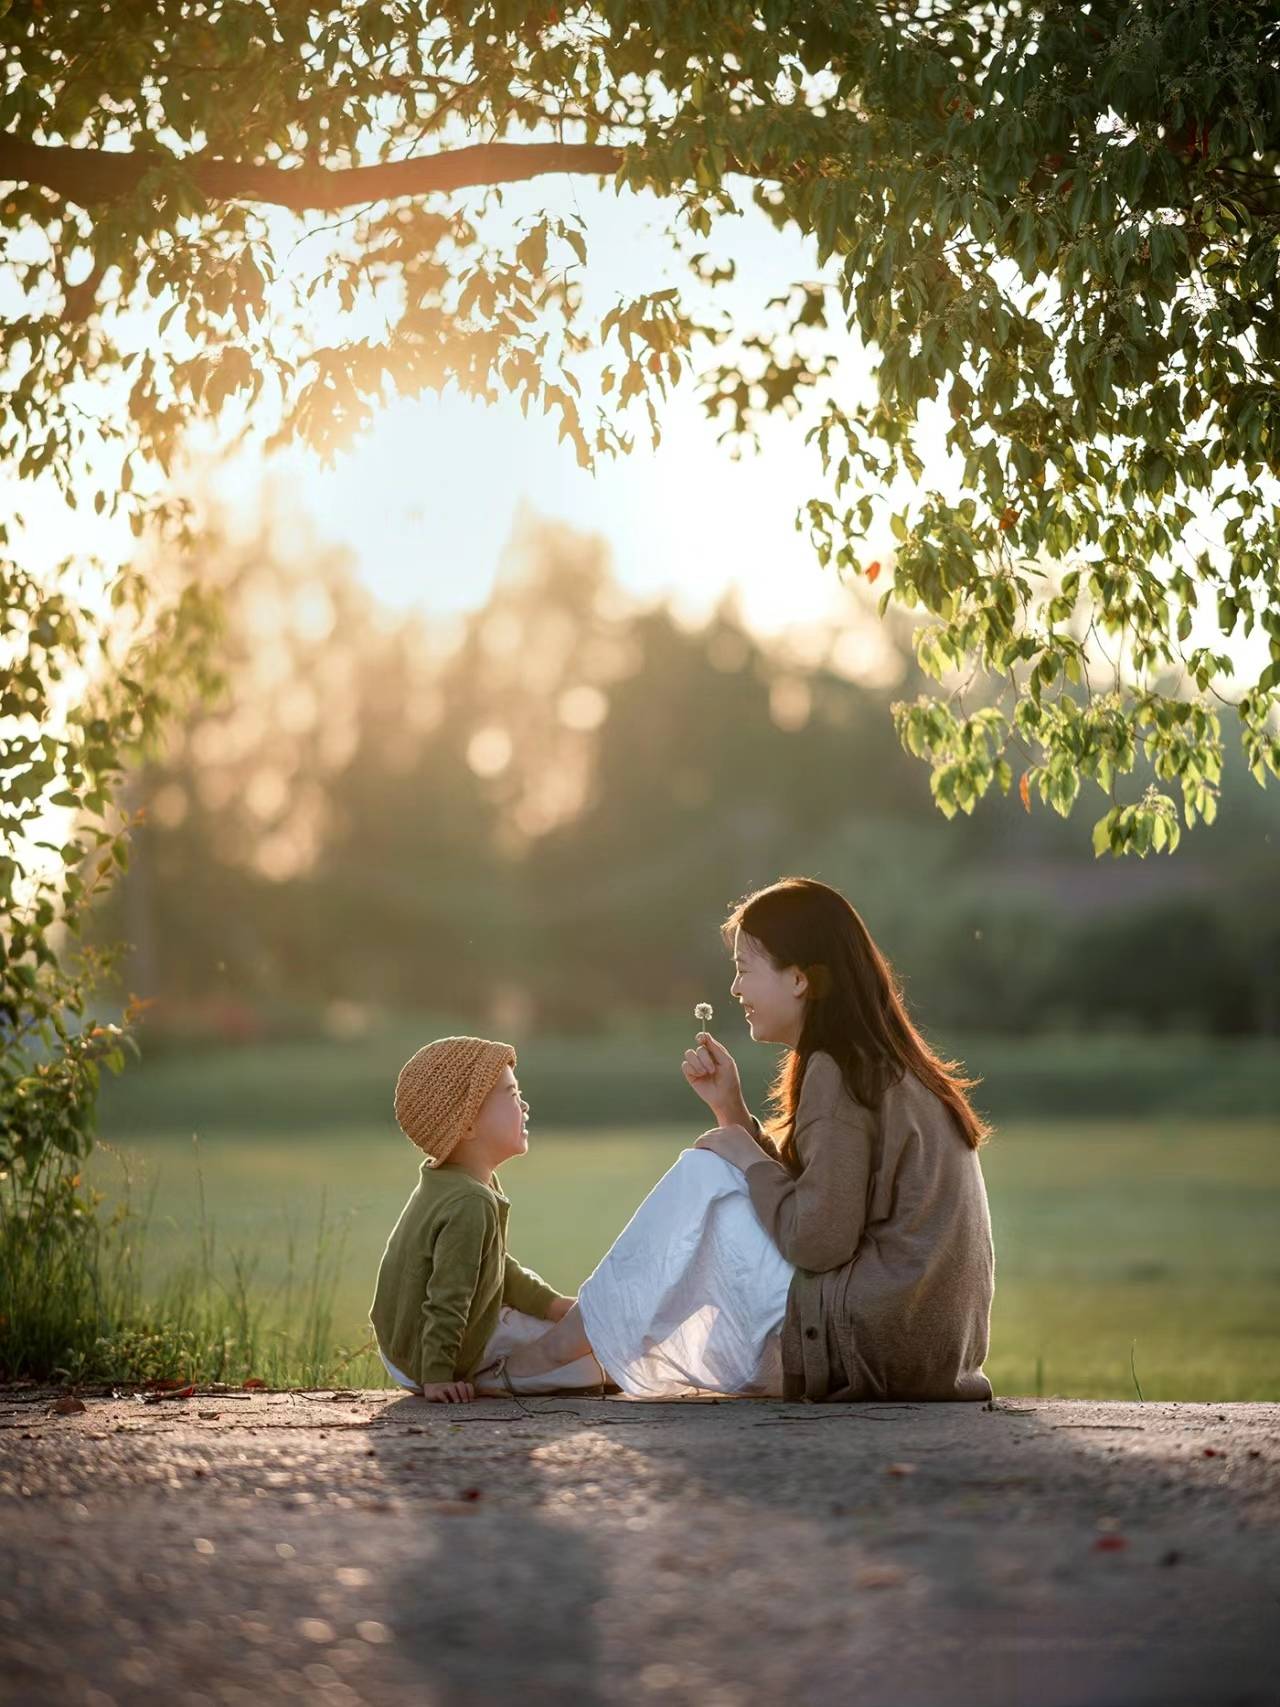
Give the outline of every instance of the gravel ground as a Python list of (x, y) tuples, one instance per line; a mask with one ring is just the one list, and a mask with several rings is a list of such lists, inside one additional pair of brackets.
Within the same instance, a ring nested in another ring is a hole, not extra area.
[(981, 1405), (790, 1406), (746, 1401), (653, 1405), (572, 1398), (438, 1407), (395, 1393), (219, 1391), (145, 1403), (134, 1393), (84, 1395), (85, 1410), (59, 1415), (50, 1390), (0, 1388), (0, 1700), (34, 1704), (265, 1703), (602, 1706), (615, 1703), (893, 1707), (1251, 1707), (1280, 1700), (1280, 1407), (1005, 1399)]

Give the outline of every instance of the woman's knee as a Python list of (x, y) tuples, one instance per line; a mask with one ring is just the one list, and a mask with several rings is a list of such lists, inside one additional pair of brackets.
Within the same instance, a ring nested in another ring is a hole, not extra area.
[(711, 1192), (719, 1197), (728, 1186), (736, 1187), (744, 1182), (744, 1177), (735, 1166), (713, 1151), (689, 1148), (680, 1153), (666, 1176), (683, 1189), (705, 1194)]

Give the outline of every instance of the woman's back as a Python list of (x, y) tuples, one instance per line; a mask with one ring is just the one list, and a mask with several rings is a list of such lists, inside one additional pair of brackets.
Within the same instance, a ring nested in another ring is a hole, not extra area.
[(990, 1397), (990, 1384), (980, 1370), (988, 1351), (990, 1312), (994, 1286), (994, 1257), (988, 1201), (978, 1152), (966, 1141), (947, 1105), (909, 1070), (884, 1095), (876, 1122), (876, 1145), (863, 1238), (840, 1297), (840, 1311), (854, 1326), (852, 1341), (864, 1378), (924, 1397)]
[(788, 1253), (798, 1263), (783, 1341), (790, 1397), (849, 1399), (892, 1396), (927, 1399), (987, 1399), (992, 1391), (981, 1367), (987, 1353), (995, 1268), (990, 1219), (980, 1162), (946, 1105), (909, 1070), (888, 1090), (874, 1112), (853, 1097), (833, 1056), (817, 1050), (807, 1062), (796, 1115), (795, 1146), (803, 1170), (799, 1180), (783, 1179), (776, 1163), (751, 1168), (747, 1176), (757, 1208), (774, 1236), (796, 1241)]

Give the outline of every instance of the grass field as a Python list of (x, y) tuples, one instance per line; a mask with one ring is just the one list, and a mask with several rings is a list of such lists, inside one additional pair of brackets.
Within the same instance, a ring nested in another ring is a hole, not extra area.
[[(391, 1092), (400, 1065), (424, 1040), (457, 1030), (456, 1017), (424, 1015), (378, 1026), (359, 1036), (180, 1046), (143, 1039), (144, 1059), (118, 1079), (107, 1079), (103, 1093), (104, 1130), (115, 1133), (252, 1131), (255, 1136), (381, 1125), (390, 1116)], [(982, 1081), (974, 1101), (997, 1124), (1054, 1114), (1102, 1120), (1170, 1115), (1208, 1120), (1273, 1115), (1280, 1109), (1280, 1051), (1274, 1038), (1208, 1038), (1190, 1033), (934, 1037), (935, 1045), (961, 1058)], [(646, 1023), (631, 1022), (590, 1037), (543, 1036), (518, 1040), (520, 1082), (538, 1121), (548, 1129), (664, 1125), (690, 1119), (690, 1092), (677, 1066), (690, 1040), (689, 1025), (677, 1016)], [(758, 1108), (779, 1051), (750, 1044), (736, 1012), (718, 1016), (716, 1029), (737, 1058), (750, 1105)]]
[[(1193, 1120), (1160, 1118), (1009, 1123), (983, 1152), (995, 1233), (998, 1278), (988, 1372), (998, 1393), (1134, 1398), (1131, 1358), (1145, 1399), (1280, 1401), (1280, 1128), (1264, 1119)], [(93, 1181), (114, 1196), (128, 1167), (135, 1204), (154, 1187), (154, 1212), (146, 1241), (147, 1263), (155, 1277), (195, 1258), (200, 1246), (200, 1188), (214, 1238), (214, 1270), (230, 1274), (235, 1253), (249, 1264), (255, 1289), (279, 1288), (290, 1258), (306, 1266), (324, 1211), (328, 1254), (337, 1260), (334, 1333), (352, 1349), (366, 1337), (365, 1316), (382, 1245), (416, 1178), (416, 1154), (386, 1121), (256, 1134), (212, 1125), (198, 1142), (164, 1128), (101, 1147), (90, 1166)], [(512, 1249), (562, 1290), (571, 1291), (596, 1262), (649, 1186), (701, 1128), (698, 1123), (603, 1130), (542, 1130), (534, 1119), (529, 1156), (507, 1165), (502, 1184), (512, 1199)], [(377, 1384), (381, 1367), (365, 1357), (351, 1363), (351, 1379)]]

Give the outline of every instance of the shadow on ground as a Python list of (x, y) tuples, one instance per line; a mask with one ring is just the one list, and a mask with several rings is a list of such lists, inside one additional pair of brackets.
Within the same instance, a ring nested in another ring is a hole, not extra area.
[(54, 1416), (46, 1394), (0, 1394), (0, 1625), (7, 1699), (127, 1704), (151, 1687), (184, 1701), (230, 1704), (304, 1698), (336, 1703), (698, 1703), (700, 1707), (857, 1701), (861, 1707), (1105, 1707), (1272, 1703), (1280, 1493), (1280, 1408), (1004, 1400), (982, 1405), (810, 1407), (743, 1401), (658, 1406), (572, 1398), (443, 1408), (395, 1394), (205, 1394), (176, 1404), (89, 1397), (83, 1414)]

